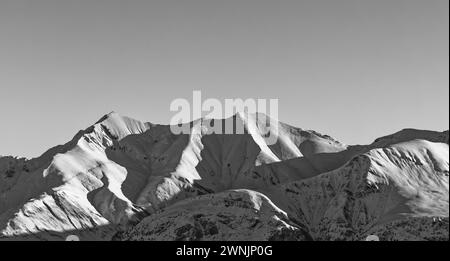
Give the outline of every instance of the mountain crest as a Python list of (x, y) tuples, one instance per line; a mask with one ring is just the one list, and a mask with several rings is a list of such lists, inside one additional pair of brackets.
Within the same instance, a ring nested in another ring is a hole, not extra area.
[[(0, 158), (0, 237), (32, 239), (63, 239), (69, 233), (92, 239), (137, 239), (152, 234), (151, 239), (205, 239), (224, 240), (223, 235), (232, 235), (234, 239), (359, 240), (366, 236), (364, 231), (371, 231), (387, 239), (448, 238), (448, 133), (407, 129), (378, 139), (370, 145), (347, 146), (326, 135), (284, 124), (261, 114), (237, 114), (230, 118), (218, 121), (236, 120), (242, 122), (246, 132), (242, 134), (221, 134), (205, 132), (205, 128), (211, 123), (212, 119), (201, 119), (190, 124), (191, 133), (175, 135), (169, 125), (157, 125), (143, 122), (111, 112), (104, 116), (92, 126), (80, 132), (68, 143), (50, 149), (38, 158), (28, 160), (9, 157)], [(275, 134), (275, 143), (267, 143), (266, 133)], [(200, 202), (202, 207), (191, 209)], [(443, 221), (433, 223), (436, 217)], [(434, 228), (426, 231), (423, 226)]]

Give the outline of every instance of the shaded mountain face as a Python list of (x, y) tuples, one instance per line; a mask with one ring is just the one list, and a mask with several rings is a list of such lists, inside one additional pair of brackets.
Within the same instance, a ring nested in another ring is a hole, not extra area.
[[(448, 240), (449, 192), (449, 167), (448, 132), (425, 131), (408, 129), (376, 140), (370, 145), (347, 146), (326, 135), (294, 127), (272, 120), (271, 127), (261, 123), (260, 118), (267, 116), (238, 114), (229, 119), (219, 120), (201, 119), (188, 124), (189, 134), (172, 134), (170, 126), (145, 123), (110, 112), (89, 128), (79, 132), (69, 143), (50, 149), (38, 158), (29, 160), (6, 157), (0, 158), (0, 240), (63, 240), (69, 235), (77, 235), (83, 240), (363, 240), (370, 235), (376, 235), (382, 240)], [(218, 124), (224, 125), (230, 122), (244, 126), (245, 134), (213, 134), (211, 129)], [(268, 131), (277, 136), (277, 143), (267, 142), (266, 138)]]

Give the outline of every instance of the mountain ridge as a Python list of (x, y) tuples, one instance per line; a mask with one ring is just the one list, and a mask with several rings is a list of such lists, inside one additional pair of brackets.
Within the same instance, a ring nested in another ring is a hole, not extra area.
[[(189, 134), (174, 135), (170, 130), (170, 126), (141, 122), (112, 112), (105, 115), (93, 125), (75, 135), (68, 143), (51, 148), (39, 157), (29, 160), (6, 157), (0, 159), (0, 235), (7, 238), (28, 237), (41, 233), (49, 240), (55, 232), (89, 230), (90, 235), (99, 227), (111, 227), (107, 236), (95, 235), (96, 239), (120, 238), (117, 233), (123, 233), (123, 239), (141, 238), (135, 227), (141, 222), (147, 222), (149, 218), (181, 202), (206, 195), (224, 194), (217, 203), (221, 208), (204, 208), (205, 215), (212, 211), (218, 215), (227, 208), (221, 202), (235, 191), (242, 196), (258, 193), (274, 202), (277, 209), (283, 204), (282, 211), (288, 214), (290, 226), (272, 224), (264, 239), (280, 239), (281, 234), (288, 238), (307, 239), (361, 239), (362, 235), (342, 237), (350, 229), (356, 230), (354, 225), (338, 230), (336, 238), (325, 236), (314, 231), (320, 228), (310, 223), (316, 219), (324, 220), (327, 216), (318, 216), (310, 219), (298, 214), (298, 203), (315, 194), (320, 198), (327, 194), (317, 194), (318, 187), (299, 198), (294, 199), (294, 205), (285, 205), (289, 193), (284, 187), (294, 183), (317, 182), (327, 187), (329, 181), (319, 181), (328, 175), (340, 177), (344, 183), (350, 182), (348, 174), (339, 174), (342, 169), (353, 168), (347, 164), (359, 159), (366, 163), (359, 166), (354, 175), (376, 177), (370, 171), (381, 177), (386, 177), (384, 182), (394, 182), (398, 187), (388, 187), (404, 194), (407, 188), (402, 175), (414, 177), (424, 172), (429, 182), (415, 184), (417, 190), (424, 184), (436, 184), (431, 189), (439, 192), (438, 196), (423, 192), (425, 198), (437, 197), (442, 206), (431, 207), (432, 201), (421, 202), (406, 193), (405, 203), (398, 203), (404, 211), (422, 212), (409, 205), (426, 205), (426, 209), (438, 217), (448, 218), (448, 212), (443, 211), (448, 204), (448, 131), (440, 132), (407, 129), (376, 139), (372, 144), (351, 146), (343, 144), (327, 135), (294, 127), (277, 121), (277, 143), (267, 145), (263, 136), (267, 129), (252, 117), (247, 118), (239, 114), (227, 119), (199, 119), (188, 124), (191, 130)], [(225, 123), (230, 120), (243, 121), (246, 134), (210, 134), (211, 121), (221, 121)], [(203, 228), (196, 223), (183, 228), (190, 233), (206, 235)], [(373, 205), (364, 203), (366, 199), (349, 199), (344, 192), (343, 197), (351, 204), (364, 204), (369, 210)], [(383, 165), (394, 164), (391, 170), (376, 167), (377, 162)], [(166, 228), (174, 233), (177, 221)], [(205, 239), (220, 239), (219, 233)], [(161, 238), (178, 238), (166, 233)], [(240, 218), (248, 218), (249, 213), (244, 211)], [(232, 229), (233, 233), (239, 238), (238, 230)], [(306, 237), (297, 237), (300, 230)], [(303, 192), (289, 187), (289, 191)], [(316, 198), (312, 203), (323, 202)], [(216, 229), (226, 229), (215, 224)], [(388, 220), (391, 214), (383, 214)], [(155, 237), (141, 237), (149, 240)], [(391, 173), (406, 173), (397, 175)]]

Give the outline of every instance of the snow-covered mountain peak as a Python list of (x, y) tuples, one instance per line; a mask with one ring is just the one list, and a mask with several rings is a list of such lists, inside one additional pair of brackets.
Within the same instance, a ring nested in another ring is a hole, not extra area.
[[(248, 114), (239, 113), (228, 119), (201, 119), (187, 124), (190, 133), (174, 134), (169, 125), (156, 125), (143, 122), (111, 112), (86, 129), (78, 132), (72, 140), (63, 145), (53, 147), (39, 157), (30, 160), (7, 157), (0, 158), (0, 237), (30, 239), (62, 239), (69, 233), (78, 235), (83, 239), (225, 239), (226, 234), (237, 240), (257, 239), (262, 240), (359, 240), (366, 237), (368, 233), (378, 233), (382, 239), (448, 239), (448, 131), (440, 132), (407, 129), (378, 139), (370, 145), (348, 146), (324, 134), (291, 126), (260, 114)], [(218, 122), (225, 123), (231, 120), (242, 123), (245, 133), (215, 133), (208, 131)], [(273, 143), (267, 142), (268, 135), (274, 135)]]

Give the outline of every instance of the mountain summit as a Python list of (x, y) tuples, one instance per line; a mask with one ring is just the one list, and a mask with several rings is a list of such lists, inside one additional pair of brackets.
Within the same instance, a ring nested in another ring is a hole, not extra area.
[[(79, 132), (67, 143), (50, 149), (39, 157), (30, 160), (7, 157), (0, 157), (0, 240), (63, 240), (69, 235), (77, 235), (83, 240), (363, 240), (370, 235), (376, 235), (382, 240), (448, 240), (449, 194), (449, 133), (408, 129), (375, 140), (372, 144), (352, 146), (344, 144), (326, 135), (276, 122), (276, 143), (268, 144), (264, 136), (268, 127), (260, 124), (256, 117), (244, 117), (239, 114), (224, 120), (200, 119), (188, 124), (189, 134), (173, 134), (169, 125), (145, 123), (113, 112), (106, 115), (93, 125)], [(216, 134), (209, 132), (213, 121), (231, 121), (241, 121), (245, 129), (245, 134)]]

